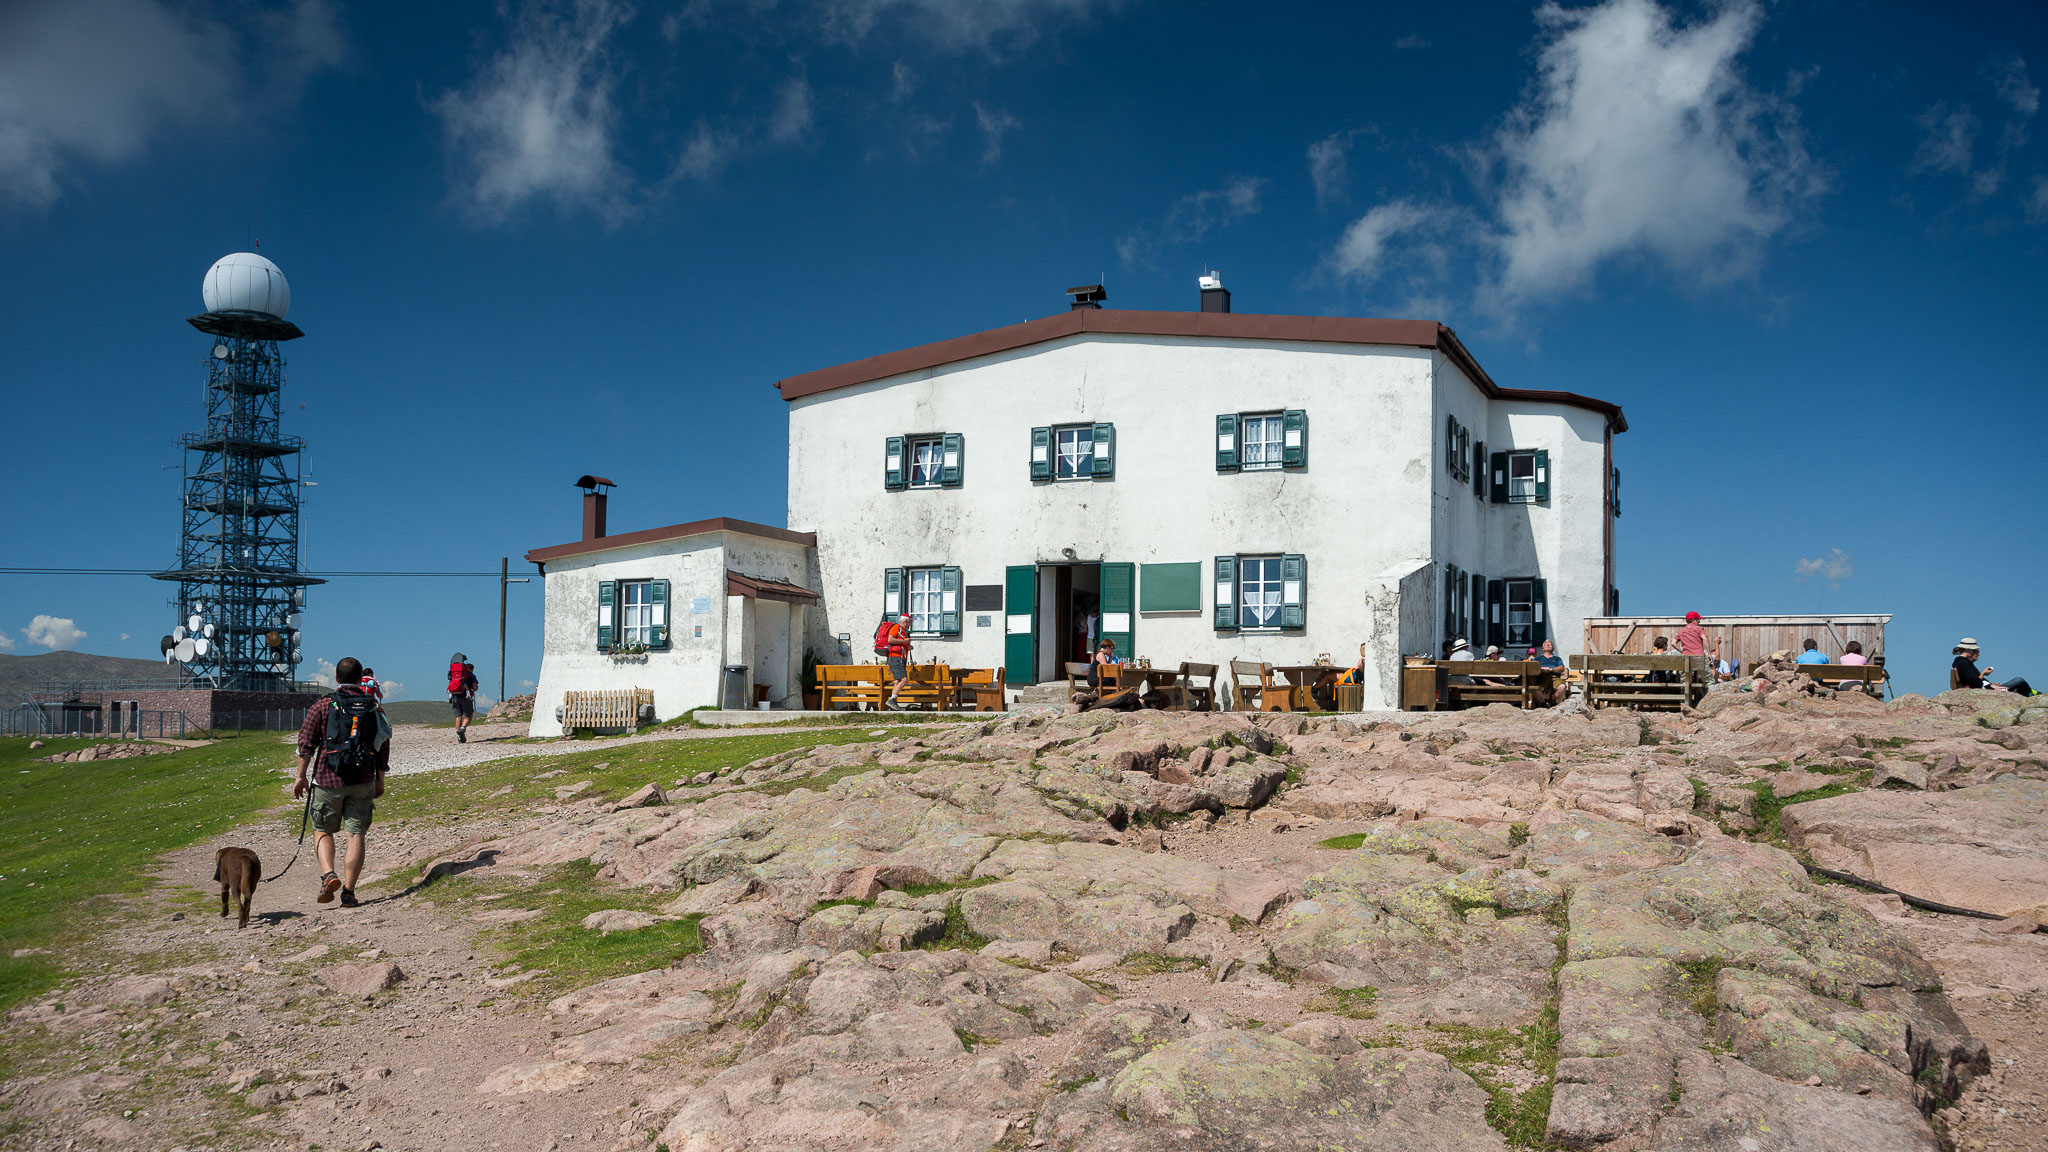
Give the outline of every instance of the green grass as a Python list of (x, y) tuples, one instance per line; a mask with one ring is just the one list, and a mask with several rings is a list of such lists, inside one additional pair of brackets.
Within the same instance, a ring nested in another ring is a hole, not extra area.
[[(694, 789), (673, 787), (674, 780), (717, 768), (740, 768), (756, 759), (790, 749), (875, 741), (868, 728), (670, 740), (607, 746), (553, 756), (523, 756), (391, 779), (386, 798), (379, 803), (379, 817), (401, 819), (453, 819), (468, 815), (530, 810), (535, 803), (554, 802), (554, 787), (589, 779), (594, 783), (574, 799), (622, 797), (650, 782), (659, 782), (675, 801), (688, 801)], [(831, 781), (874, 769), (872, 764), (830, 771), (818, 777), (759, 785), (755, 790), (776, 796), (803, 786), (821, 790)], [(916, 735), (917, 729), (889, 728), (890, 736)], [(560, 769), (560, 774), (537, 780), (537, 776)]]
[[(609, 908), (656, 912), (665, 896), (642, 889), (621, 887), (597, 879), (598, 866), (585, 859), (553, 867), (524, 883), (502, 879), (473, 879), (466, 875), (438, 880), (421, 891), (430, 898), (472, 913), (492, 908), (533, 908), (542, 912), (537, 918), (482, 929), (481, 940), (508, 964), (542, 974), (523, 988), (552, 992), (672, 964), (702, 950), (696, 915), (635, 930), (600, 933), (580, 927), (584, 917)], [(504, 899), (481, 903), (475, 897), (506, 892)]]
[(1715, 958), (1692, 961), (1679, 961), (1675, 962), (1684, 973), (1689, 993), (1689, 1002), (1695, 1011), (1711, 1024), (1715, 1019), (1718, 1009), (1718, 999), (1716, 990), (1718, 973), (1727, 965), (1725, 960)]
[[(1466, 1072), (1489, 1097), (1485, 1118), (1511, 1146), (1535, 1149), (1551, 1148), (1545, 1140), (1561, 1036), (1558, 1024), (1559, 1003), (1553, 996), (1536, 1023), (1513, 1029), (1489, 1029), (1439, 1023), (1430, 1024), (1421, 1045), (1446, 1057), (1453, 1065)], [(1528, 1090), (1518, 1093), (1492, 1070), (1515, 1066), (1533, 1071), (1538, 1081)]]
[[(90, 746), (95, 740), (54, 740), (31, 752), (26, 739), (0, 739), (0, 1012), (51, 988), (68, 974), (62, 953), (82, 940), (95, 924), (118, 913), (106, 898), (145, 891), (159, 855), (226, 832), (269, 807), (296, 822), (299, 808), (280, 789), (294, 761), (292, 750), (276, 734), (254, 734), (172, 754), (70, 764), (41, 764), (40, 757)], [(51, 948), (54, 954), (15, 957), (16, 949)]]
[(1194, 958), (1170, 956), (1157, 953), (1136, 953), (1128, 956), (1117, 965), (1119, 972), (1134, 976), (1147, 976), (1178, 973), (1199, 970), (1206, 966), (1203, 962)]
[(1783, 843), (1784, 836), (1780, 823), (1780, 816), (1783, 809), (1789, 805), (1853, 793), (1860, 790), (1853, 784), (1846, 782), (1835, 783), (1782, 797), (1778, 796), (1769, 782), (1757, 782), (1745, 786), (1754, 791), (1757, 797), (1753, 812), (1759, 826), (1750, 838), (1765, 841)]
[(1366, 986), (1355, 988), (1329, 988), (1324, 992), (1321, 1003), (1311, 1003), (1311, 1008), (1354, 1019), (1367, 1020), (1375, 1018), (1377, 1014), (1375, 1006), (1378, 991), (1376, 987)]
[(1336, 836), (1315, 843), (1316, 848), (1339, 850), (1354, 850), (1362, 846), (1369, 834), (1364, 832)]

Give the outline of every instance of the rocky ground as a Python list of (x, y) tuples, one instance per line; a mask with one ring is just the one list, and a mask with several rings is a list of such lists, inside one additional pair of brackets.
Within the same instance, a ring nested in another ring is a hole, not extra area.
[[(1766, 692), (1717, 690), (1695, 714), (1658, 716), (1507, 709), (1369, 719), (1148, 713), (995, 719), (877, 743), (803, 749), (611, 803), (579, 799), (571, 778), (551, 811), (455, 826), (377, 828), (375, 900), (355, 911), (313, 904), (311, 871), (263, 889), (249, 930), (224, 928), (205, 884), (213, 844), (166, 860), (167, 894), (106, 936), (92, 977), (11, 1014), (4, 1035), (13, 1076), (0, 1090), (0, 1148), (775, 1149), (1486, 1149), (1524, 1147), (1871, 1151), (2048, 1147), (2048, 963), (2048, 712), (1988, 694), (1824, 699), (1776, 682)], [(585, 920), (592, 942), (696, 926), (701, 952), (581, 987), (541, 961), (511, 964), (490, 933), (544, 913), (573, 865), (620, 906)], [(1927, 914), (1891, 896), (1810, 877), (1801, 860), (2002, 919)], [(266, 827), (235, 838), (281, 863), (291, 840)]]

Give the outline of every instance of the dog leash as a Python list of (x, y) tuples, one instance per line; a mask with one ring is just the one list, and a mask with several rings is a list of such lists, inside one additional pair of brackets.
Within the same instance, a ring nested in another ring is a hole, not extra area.
[(263, 882), (272, 882), (282, 877), (295, 863), (302, 851), (310, 822), (310, 809), (313, 798), (313, 787), (308, 783), (305, 806), (302, 817), (302, 829), (294, 855), (284, 868), (274, 875), (265, 877)]

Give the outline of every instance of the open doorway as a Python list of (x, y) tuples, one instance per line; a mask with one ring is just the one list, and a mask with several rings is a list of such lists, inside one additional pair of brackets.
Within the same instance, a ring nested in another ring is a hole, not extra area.
[(1066, 662), (1085, 663), (1101, 633), (1101, 565), (1097, 563), (1039, 564), (1036, 678), (1041, 683), (1064, 679)]

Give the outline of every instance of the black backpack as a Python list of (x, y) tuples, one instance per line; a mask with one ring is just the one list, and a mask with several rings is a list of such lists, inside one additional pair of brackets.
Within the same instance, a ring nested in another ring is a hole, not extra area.
[(346, 785), (366, 784), (375, 778), (383, 720), (375, 697), (358, 689), (349, 693), (339, 689), (328, 697), (330, 704), (323, 747), (326, 766)]

